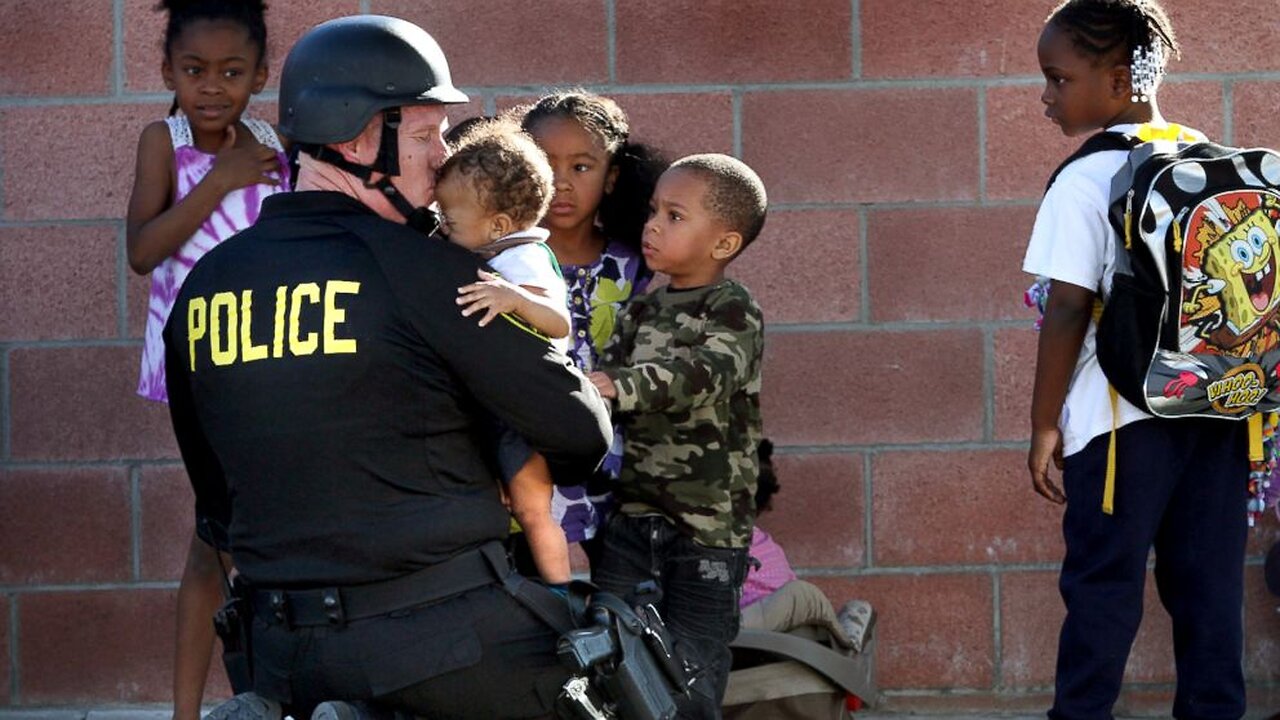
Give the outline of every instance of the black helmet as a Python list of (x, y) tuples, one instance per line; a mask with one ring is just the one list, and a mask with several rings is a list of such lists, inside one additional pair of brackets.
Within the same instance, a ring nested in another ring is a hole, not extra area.
[(402, 106), (465, 103), (469, 98), (453, 86), (446, 58), (436, 41), (423, 29), (406, 20), (385, 16), (365, 15), (340, 18), (319, 24), (301, 37), (289, 52), (282, 71), (279, 93), (279, 131), (295, 143), (317, 146), (354, 139), (379, 111)]

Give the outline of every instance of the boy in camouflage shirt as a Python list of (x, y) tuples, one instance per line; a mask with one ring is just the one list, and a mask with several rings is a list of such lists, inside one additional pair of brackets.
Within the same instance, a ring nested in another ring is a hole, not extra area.
[(621, 509), (604, 530), (602, 558), (592, 578), (603, 589), (637, 601), (638, 585), (650, 580), (658, 590), (657, 606), (686, 657), (700, 668), (689, 699), (679, 699), (681, 718), (718, 718), (731, 660), (728, 644), (739, 630), (738, 595), (746, 574), (758, 471), (757, 448), (761, 433), (759, 401), (763, 324), (761, 311), (744, 286), (723, 277), (726, 265), (759, 234), (765, 219), (767, 202), (763, 183), (749, 167), (732, 157), (708, 154), (687, 157), (674, 163), (657, 184), (643, 238), (643, 253), (651, 269), (669, 275), (670, 285), (633, 299), (621, 316), (601, 370), (589, 377), (620, 415), (624, 439), (623, 468), (614, 492)]

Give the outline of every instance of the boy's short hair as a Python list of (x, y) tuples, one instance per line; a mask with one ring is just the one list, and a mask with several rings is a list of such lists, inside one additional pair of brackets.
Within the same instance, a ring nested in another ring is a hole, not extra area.
[(745, 163), (728, 155), (709, 153), (688, 156), (676, 161), (668, 169), (694, 172), (707, 182), (706, 205), (730, 230), (741, 234), (744, 248), (757, 238), (764, 224), (767, 212), (767, 197), (764, 185), (758, 175)]
[(554, 194), (554, 175), (545, 154), (531, 137), (512, 122), (501, 120), (486, 120), (476, 123), (458, 138), (454, 151), (437, 172), (437, 182), (442, 181), (453, 172), (458, 172), (476, 189), (481, 205), (490, 213), (507, 213), (520, 230), (536, 225), (547, 211)]

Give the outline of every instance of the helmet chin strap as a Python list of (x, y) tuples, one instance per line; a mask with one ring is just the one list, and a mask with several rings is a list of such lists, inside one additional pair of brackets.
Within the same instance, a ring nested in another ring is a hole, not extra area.
[[(317, 160), (337, 167), (360, 179), (367, 188), (379, 190), (400, 215), (405, 219), (406, 225), (427, 235), (433, 234), (439, 228), (439, 219), (435, 212), (426, 207), (414, 207), (392, 183), (392, 178), (399, 176), (398, 130), (401, 120), (400, 107), (382, 110), (382, 130), (378, 153), (372, 165), (361, 165), (350, 161), (330, 147), (315, 145), (300, 145), (299, 149)], [(378, 180), (370, 180), (375, 172), (383, 175)]]

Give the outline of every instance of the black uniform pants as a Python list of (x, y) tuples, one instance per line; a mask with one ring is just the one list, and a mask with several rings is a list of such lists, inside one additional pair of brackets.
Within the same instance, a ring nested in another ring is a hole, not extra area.
[(1161, 601), (1172, 620), (1177, 682), (1173, 716), (1182, 720), (1235, 720), (1245, 713), (1245, 691), (1241, 664), (1242, 642), (1243, 561), (1247, 523), (1247, 424), (1209, 419), (1151, 420), (1129, 424), (1117, 431), (1114, 515), (1103, 514), (1101, 510), (1109, 436), (1096, 437), (1085, 449), (1065, 459), (1064, 484), (1068, 499), (1063, 529), (1067, 549), (1059, 585), (1068, 612), (1060, 636), (1054, 706), (1048, 716), (1055, 720), (1109, 719), (1120, 691), (1126, 662), (1141, 620), (1148, 554), (1155, 547), (1155, 580)]
[(561, 685), (569, 678), (555, 655), (557, 634), (495, 583), (434, 603), (332, 627), (291, 627), (254, 618), (255, 688), (259, 694), (286, 703), (296, 716), (308, 717), (313, 707), (326, 699), (367, 700), (435, 719), (461, 719), (524, 718), (549, 716)]

